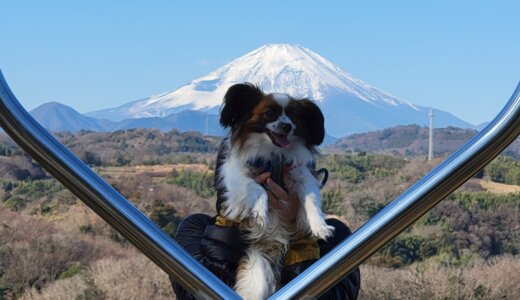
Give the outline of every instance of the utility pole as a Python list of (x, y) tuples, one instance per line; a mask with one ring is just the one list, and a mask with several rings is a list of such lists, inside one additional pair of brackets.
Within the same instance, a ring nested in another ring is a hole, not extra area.
[(428, 161), (432, 161), (434, 157), (433, 151), (434, 131), (433, 127), (434, 111), (435, 110), (431, 109), (429, 111), (429, 140), (428, 157)]
[(205, 121), (205, 134), (207, 137), (208, 133), (208, 116), (206, 116)]

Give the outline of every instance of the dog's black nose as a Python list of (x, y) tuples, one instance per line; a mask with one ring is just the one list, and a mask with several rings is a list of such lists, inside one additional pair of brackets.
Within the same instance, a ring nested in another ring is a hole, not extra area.
[(291, 131), (292, 127), (293, 126), (289, 123), (281, 122), (278, 126), (280, 131), (286, 134), (287, 134)]

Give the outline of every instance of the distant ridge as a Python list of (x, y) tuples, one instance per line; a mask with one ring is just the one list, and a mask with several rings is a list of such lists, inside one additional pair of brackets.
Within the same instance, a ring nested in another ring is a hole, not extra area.
[(30, 113), (42, 126), (51, 131), (66, 131), (75, 132), (80, 130), (101, 131), (111, 131), (138, 128), (152, 128), (167, 131), (174, 129), (181, 131), (198, 131), (203, 134), (214, 135), (223, 135), (223, 131), (218, 122), (218, 116), (196, 111), (184, 111), (172, 114), (163, 118), (155, 117), (123, 120), (119, 122), (115, 122), (84, 116), (70, 107), (56, 102), (50, 102), (33, 109)]
[[(338, 140), (335, 144), (331, 145), (330, 148), (339, 149), (343, 151), (387, 152), (391, 152), (409, 156), (427, 155), (428, 151), (428, 143), (429, 131), (427, 127), (423, 127), (416, 125), (410, 125), (406, 126), (399, 126), (376, 131), (351, 135)], [(478, 131), (471, 129), (464, 129), (452, 127), (440, 128), (435, 129), (434, 134), (435, 138), (434, 143), (434, 150), (436, 155), (441, 155), (454, 152), (475, 135)]]
[(56, 102), (50, 102), (41, 105), (29, 112), (42, 126), (51, 131), (69, 131), (73, 132), (81, 130), (104, 131), (109, 131), (113, 123), (110, 121), (93, 118), (85, 116), (76, 111), (72, 108), (63, 104)]

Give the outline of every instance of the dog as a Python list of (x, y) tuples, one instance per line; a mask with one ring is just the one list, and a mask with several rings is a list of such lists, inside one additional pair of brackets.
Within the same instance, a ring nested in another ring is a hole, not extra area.
[[(296, 99), (286, 94), (264, 94), (261, 89), (249, 83), (232, 85), (226, 92), (220, 114), (220, 124), (230, 132), (220, 145), (215, 173), (215, 181), (217, 192), (217, 209), (222, 217), (237, 222), (241, 230), (247, 233), (245, 238), (249, 246), (239, 264), (234, 289), (244, 299), (265, 299), (276, 291), (280, 277), (281, 263), (291, 235), (289, 224), (273, 210), (269, 211), (267, 190), (254, 180), (254, 176), (264, 171), (277, 168), (274, 161), (282, 161), (284, 172), (292, 184), (288, 189), (288, 193), (296, 193), (301, 203), (296, 222), (296, 230), (306, 232), (319, 239), (325, 239), (331, 236), (333, 227), (327, 225), (320, 207), (320, 184), (315, 175), (315, 157), (318, 153), (316, 147), (323, 142), (325, 132), (323, 114), (316, 104), (307, 99)], [(276, 182), (285, 189), (284, 182)]]

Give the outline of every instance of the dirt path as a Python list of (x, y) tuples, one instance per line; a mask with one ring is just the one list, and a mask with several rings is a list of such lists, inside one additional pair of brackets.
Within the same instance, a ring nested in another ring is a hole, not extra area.
[(483, 188), (487, 191), (494, 193), (501, 194), (520, 192), (520, 186), (518, 185), (512, 185), (499, 183), (486, 180), (480, 180), (480, 183)]
[(174, 170), (181, 171), (190, 170), (188, 171), (203, 172), (211, 172), (208, 166), (204, 164), (168, 164), (166, 165), (141, 165), (135, 166), (113, 167), (103, 167), (96, 169), (96, 172), (103, 174), (107, 174), (111, 176), (117, 177), (131, 175), (145, 174), (156, 177), (163, 177)]

